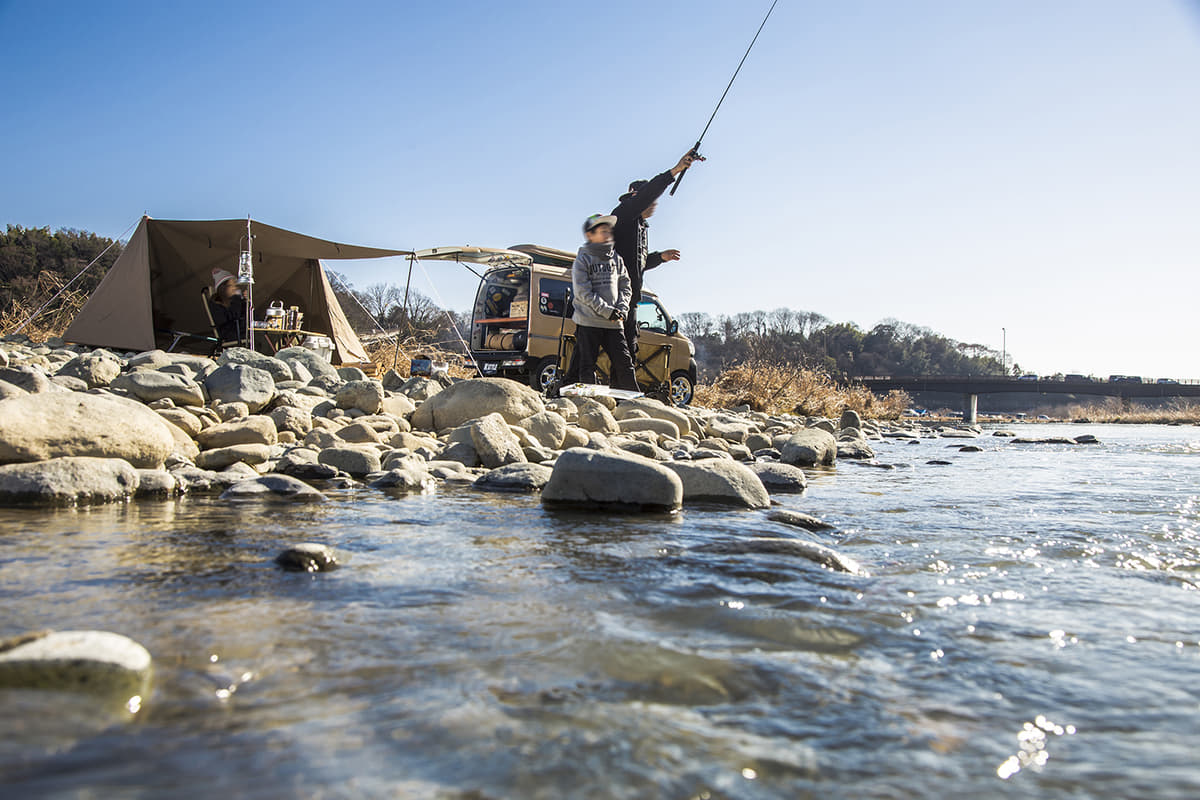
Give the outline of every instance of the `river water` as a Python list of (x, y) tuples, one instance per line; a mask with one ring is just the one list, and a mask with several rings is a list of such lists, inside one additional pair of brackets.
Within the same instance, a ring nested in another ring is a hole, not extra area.
[[(15, 690), (0, 691), (0, 794), (5, 797), (628, 798), (1198, 797), (1200, 791), (1200, 427), (1029, 425), (1015, 428), (1024, 436), (1097, 434), (1099, 446), (1018, 445), (996, 437), (878, 444), (880, 468), (843, 462), (834, 471), (812, 471), (809, 491), (778, 501), (837, 524), (838, 532), (816, 534), (770, 522), (763, 513), (690, 508), (676, 517), (620, 517), (544, 511), (535, 497), (502, 497), (451, 486), (424, 497), (342, 491), (321, 507), (237, 505), (199, 498), (72, 510), (0, 510), (0, 637), (40, 628), (112, 630), (139, 640), (155, 657), (154, 689), (135, 713), (86, 696)], [(864, 564), (869, 577), (833, 573), (793, 556), (702, 552), (696, 546), (753, 535), (801, 537), (832, 545)], [(285, 573), (271, 563), (276, 552), (298, 540), (330, 543), (349, 556), (342, 570), (319, 574)]]

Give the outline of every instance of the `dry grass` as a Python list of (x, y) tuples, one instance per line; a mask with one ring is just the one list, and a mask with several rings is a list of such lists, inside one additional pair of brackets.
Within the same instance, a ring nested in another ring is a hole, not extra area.
[(694, 401), (699, 405), (716, 408), (728, 408), (748, 404), (753, 410), (771, 413), (794, 413), (799, 415), (834, 417), (848, 408), (866, 416), (879, 419), (896, 419), (910, 406), (910, 398), (904, 392), (892, 392), (881, 398), (860, 386), (843, 387), (838, 385), (826, 374), (797, 366), (754, 360), (723, 371), (713, 382), (697, 386)]
[(1085, 420), (1097, 423), (1118, 423), (1163, 424), (1181, 423), (1200, 424), (1200, 402), (1184, 399), (1177, 399), (1160, 408), (1151, 408), (1137, 404), (1130, 404), (1118, 398), (1112, 398), (1100, 403), (1085, 405), (1072, 405), (1067, 410), (1066, 418), (1072, 420)]
[[(61, 336), (88, 299), (88, 293), (74, 289), (69, 289), (45, 311), (20, 331), (34, 341), (42, 341)], [(57, 292), (63, 288), (64, 282), (57, 275), (44, 271), (38, 275), (33, 291), (21, 299), (14, 299), (9, 307), (0, 311), (0, 333), (11, 334)]]
[(364, 343), (366, 349), (376, 370), (376, 374), (381, 376), (394, 367), (400, 375), (408, 377), (412, 358), (428, 357), (449, 362), (449, 376), (467, 378), (475, 376), (476, 372), (470, 361), (459, 354), (444, 350), (438, 343), (430, 343), (422, 339), (410, 337), (400, 342), (398, 356), (396, 340), (392, 338), (382, 338)]

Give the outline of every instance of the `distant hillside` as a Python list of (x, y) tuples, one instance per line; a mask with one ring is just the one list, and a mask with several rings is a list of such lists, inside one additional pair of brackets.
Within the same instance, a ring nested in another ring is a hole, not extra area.
[[(43, 304), (108, 247), (114, 240), (88, 232), (71, 229), (27, 228), (10, 224), (0, 236), (0, 330), (6, 333), (22, 323), (28, 315)], [(123, 250), (118, 242), (60, 298), (60, 302), (26, 332), (32, 335), (60, 333)]]
[(1001, 373), (1001, 353), (982, 345), (958, 342), (928, 329), (895, 320), (885, 320), (866, 332), (852, 323), (834, 323), (820, 314), (781, 308), (770, 312), (760, 311), (714, 317), (705, 313), (684, 313), (679, 318), (682, 331), (693, 340), (702, 374), (712, 376), (736, 364), (751, 361), (797, 364), (819, 369), (841, 379), (875, 375), (976, 375)]

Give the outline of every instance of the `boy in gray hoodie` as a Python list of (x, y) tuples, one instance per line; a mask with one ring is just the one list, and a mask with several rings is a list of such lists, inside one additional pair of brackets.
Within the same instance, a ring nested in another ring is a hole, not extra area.
[(587, 241), (579, 250), (572, 268), (572, 280), (574, 300), (577, 350), (579, 355), (579, 378), (582, 383), (596, 384), (596, 361), (601, 347), (609, 355), (613, 388), (638, 391), (633, 363), (623, 329), (624, 321), (629, 314), (632, 290), (629, 274), (620, 256), (615, 253), (613, 239), (615, 217), (596, 214), (584, 221), (583, 230)]

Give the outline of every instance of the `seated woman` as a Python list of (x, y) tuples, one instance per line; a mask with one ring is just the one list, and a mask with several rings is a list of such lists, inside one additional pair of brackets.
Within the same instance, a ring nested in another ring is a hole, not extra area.
[(214, 287), (209, 299), (209, 309), (221, 342), (240, 341), (246, 339), (246, 306), (242, 291), (230, 272), (217, 268), (212, 271)]

